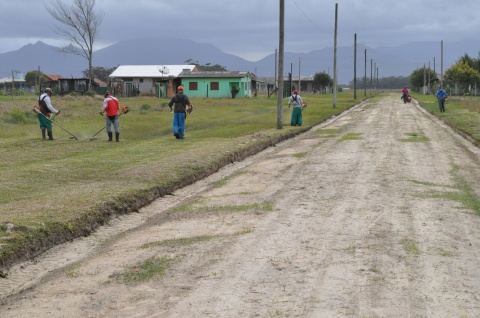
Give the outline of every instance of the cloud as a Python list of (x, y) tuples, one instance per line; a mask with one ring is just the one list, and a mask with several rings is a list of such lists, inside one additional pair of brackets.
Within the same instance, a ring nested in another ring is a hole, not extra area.
[[(357, 33), (357, 41), (371, 47), (382, 46), (393, 46), (414, 41), (452, 41), (462, 39), (475, 39), (480, 28), (480, 18), (476, 15), (480, 10), (480, 2), (475, 1), (455, 2), (440, 0), (433, 3), (415, 0), (394, 1), (376, 0), (285, 0), (285, 50), (292, 52), (306, 52), (332, 46), (334, 42), (335, 4), (338, 3), (338, 46), (353, 45), (354, 34)], [(192, 0), (161, 1), (157, 0), (98, 0), (95, 8), (104, 15), (96, 43), (96, 49), (124, 40), (139, 38), (168, 37), (186, 38), (201, 43), (209, 43), (228, 53), (235, 54), (250, 60), (257, 60), (274, 52), (278, 46), (279, 24), (279, 0), (245, 0), (238, 2), (219, 0), (198, 1)], [(52, 45), (62, 45), (67, 44), (55, 32), (56, 23), (44, 7), (53, 1), (23, 0), (3, 2), (0, 14), (0, 53), (16, 49), (37, 39)], [(165, 50), (175, 50), (165, 42)]]

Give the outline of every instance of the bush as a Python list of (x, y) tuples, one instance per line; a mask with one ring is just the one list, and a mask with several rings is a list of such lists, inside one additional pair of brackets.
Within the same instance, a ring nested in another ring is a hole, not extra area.
[(85, 93), (86, 96), (94, 97), (96, 95), (96, 91), (92, 90), (90, 90), (86, 92)]
[(148, 104), (144, 104), (139, 108), (142, 110), (147, 111), (145, 110), (150, 110), (151, 108), (152, 107)]
[(7, 122), (15, 124), (25, 124), (29, 123), (29, 119), (32, 118), (33, 112), (27, 111), (23, 111), (19, 109), (13, 108), (7, 116), (6, 119)]

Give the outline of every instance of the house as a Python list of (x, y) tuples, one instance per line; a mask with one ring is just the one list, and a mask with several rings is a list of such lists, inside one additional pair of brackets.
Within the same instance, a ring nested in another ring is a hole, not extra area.
[(178, 75), (184, 88), (184, 92), (190, 97), (202, 97), (223, 98), (246, 97), (251, 97), (255, 89), (251, 89), (256, 87), (254, 79), (252, 84), (252, 79), (256, 77), (249, 72), (241, 71), (200, 71), (192, 72), (188, 70), (185, 70)]
[[(294, 89), (299, 89), (299, 92), (317, 93), (320, 92), (321, 88), (318, 84), (315, 84), (313, 76), (301, 76), (299, 81), (299, 76), (293, 76), (290, 83), (290, 77), (284, 77), (284, 91), (287, 97), (291, 94), (290, 85)], [(277, 79), (273, 77), (260, 77), (257, 82), (257, 91), (263, 93), (268, 92), (269, 94), (275, 90)]]
[(43, 74), (41, 80), (41, 86), (42, 90), (47, 87), (52, 89), (55, 92), (59, 90), (59, 79), (63, 79), (64, 78), (60, 75), (56, 74)]
[(126, 97), (136, 96), (140, 94), (145, 94), (154, 95), (158, 97), (174, 96), (177, 87), (180, 83), (178, 78), (179, 74), (186, 70), (193, 72), (198, 71), (197, 66), (193, 65), (121, 65), (109, 76), (110, 82), (108, 88), (114, 95)]
[(19, 89), (27, 92), (28, 88), (26, 86), (25, 77), (24, 79), (23, 74), (16, 75), (14, 79), (11, 76), (3, 78), (0, 78), (0, 88), (4, 90), (4, 93), (6, 93), (7, 89), (10, 91), (12, 87), (12, 85), (15, 89)]

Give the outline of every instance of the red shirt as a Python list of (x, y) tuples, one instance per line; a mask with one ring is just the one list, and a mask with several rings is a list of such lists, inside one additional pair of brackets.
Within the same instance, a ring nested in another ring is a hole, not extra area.
[(106, 116), (115, 116), (119, 115), (119, 109), (120, 109), (118, 100), (114, 97), (110, 95), (108, 95), (104, 100), (104, 102), (102, 108), (102, 112), (106, 111)]

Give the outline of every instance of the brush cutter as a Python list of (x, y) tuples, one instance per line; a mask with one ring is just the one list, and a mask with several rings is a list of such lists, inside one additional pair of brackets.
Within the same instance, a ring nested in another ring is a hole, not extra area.
[(79, 139), (74, 135), (61, 126), (53, 120), (42, 113), (41, 112), (39, 109), (34, 106), (33, 109), (34, 112), (41, 115), (57, 126), (59, 127), (70, 135), (71, 135), (70, 139), (77, 140)]
[[(101, 132), (106, 128), (106, 125), (104, 125), (99, 131), (92, 136), (89, 140), (92, 141), (97, 139), (98, 138), (94, 136), (98, 135)], [(125, 107), (122, 107), (121, 112), (119, 115), (119, 117), (124, 114), (127, 114), (130, 110), (127, 106), (123, 106)], [(103, 114), (101, 111), (100, 114), (101, 115), (103, 116)]]

